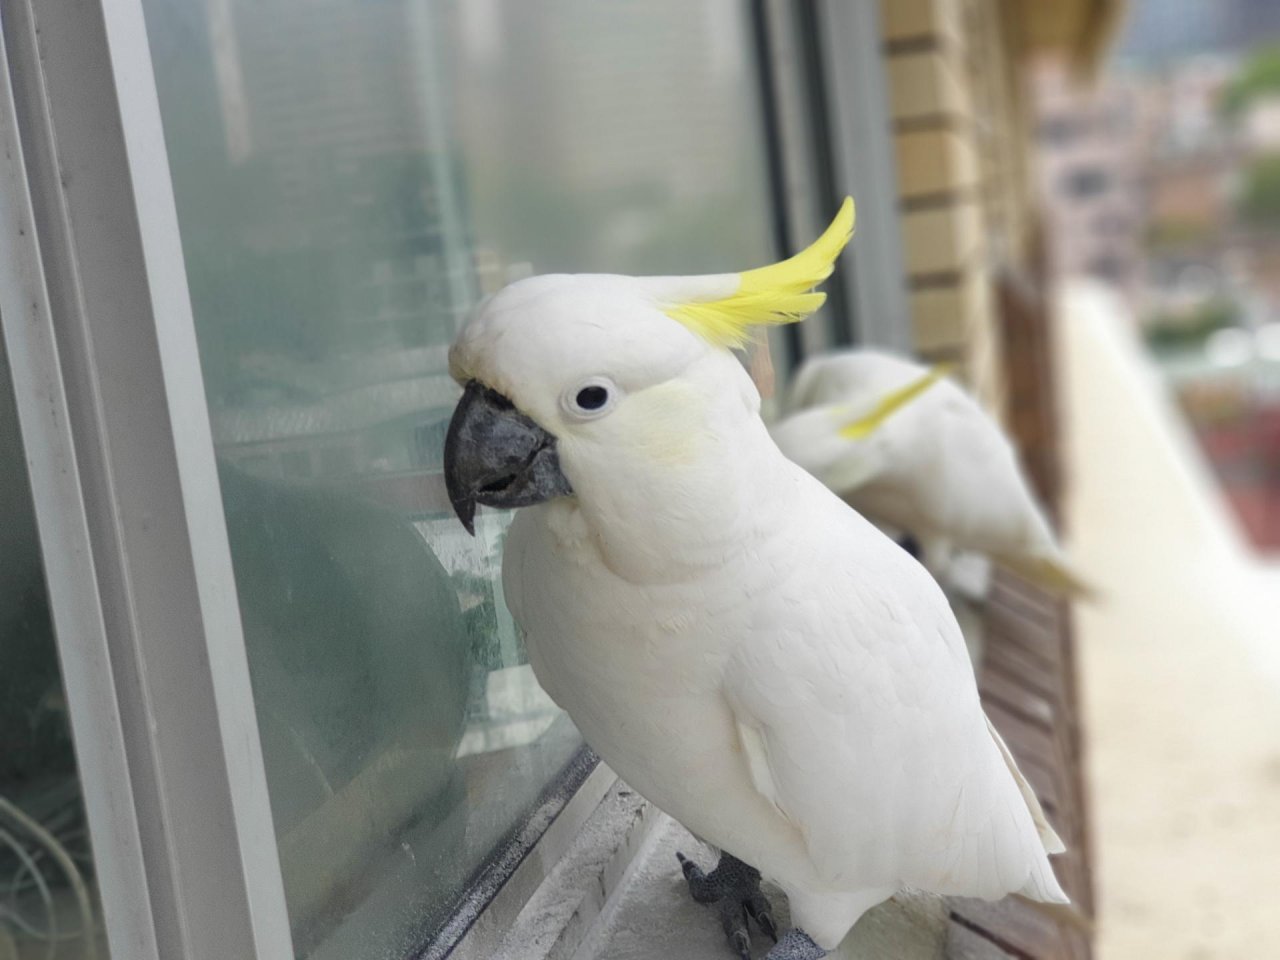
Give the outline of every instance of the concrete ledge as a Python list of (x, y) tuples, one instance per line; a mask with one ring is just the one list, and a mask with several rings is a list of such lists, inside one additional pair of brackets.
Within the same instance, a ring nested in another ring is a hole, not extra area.
[[(679, 850), (709, 868), (716, 860), (715, 852), (692, 837), (686, 830), (620, 783), (604, 799), (575, 844), (523, 910), (493, 957), (497, 960), (699, 960), (731, 956), (714, 913), (691, 900), (675, 854)], [(832, 957), (849, 960), (1007, 960), (1029, 954), (1007, 951), (984, 927), (994, 915), (1014, 932), (1010, 939), (1023, 948), (1054, 923), (1023, 904), (953, 901), (920, 892), (905, 892), (869, 912)], [(783, 929), (791, 925), (787, 903), (781, 891), (767, 882), (764, 887)], [(753, 928), (753, 954), (763, 957), (771, 943)]]
[[(678, 849), (706, 867), (714, 865), (718, 856), (667, 816), (656, 812), (654, 828), (632, 865), (626, 881), (588, 939), (584, 941), (576, 960), (654, 960), (703, 960), (732, 957), (714, 912), (692, 901), (675, 855)], [(903, 894), (869, 912), (834, 956), (852, 960), (930, 960), (945, 957), (951, 924), (949, 908), (941, 898), (925, 894)], [(789, 928), (790, 919), (784, 894), (767, 882), (763, 887), (772, 902), (780, 927)], [(753, 928), (753, 953), (763, 957), (771, 942)], [(1000, 957), (999, 953), (972, 956)]]
[(580, 833), (517, 916), (495, 951), (489, 956), (494, 960), (566, 960), (582, 954), (580, 948), (623, 883), (631, 864), (653, 826), (657, 813), (645, 800), (621, 782), (617, 780), (582, 827)]

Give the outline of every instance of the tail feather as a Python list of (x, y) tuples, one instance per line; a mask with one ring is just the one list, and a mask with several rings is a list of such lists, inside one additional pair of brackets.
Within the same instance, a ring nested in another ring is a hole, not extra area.
[(1065, 560), (1056, 557), (1003, 554), (997, 557), (999, 563), (1030, 582), (1056, 594), (1096, 602), (1101, 596), (1098, 589), (1075, 572)]
[(1001, 736), (988, 717), (986, 723), (990, 734), (999, 749), (1007, 767), (1013, 777), (1026, 804), (1046, 852), (1051, 855), (1066, 852), (1066, 846), (1050, 824), (1037, 797), (1017, 765)]

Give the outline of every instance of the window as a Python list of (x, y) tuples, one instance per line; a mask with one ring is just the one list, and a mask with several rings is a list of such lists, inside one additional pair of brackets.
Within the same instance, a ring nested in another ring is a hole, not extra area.
[(476, 299), (515, 276), (557, 270), (651, 273), (720, 272), (772, 260), (770, 204), (746, 11), (723, 0), (632, 2), (481, 0), (146, 0), (145, 8), (292, 932), (298, 956), (350, 960), (407, 956), (436, 934), (475, 879), (578, 753), (581, 738), (535, 684), (501, 595), (499, 567), (507, 516), (483, 514), (473, 541), (451, 515), (440, 474), (442, 435), (458, 391), (447, 375), (447, 346)]
[(1131, 268), (1130, 263), (1124, 258), (1114, 254), (1104, 253), (1089, 261), (1086, 268), (1087, 272), (1102, 279), (1114, 282), (1119, 282), (1125, 279)]
[(1040, 125), (1039, 134), (1041, 141), (1052, 146), (1065, 146), (1077, 138), (1082, 132), (1083, 124), (1077, 118), (1064, 115), (1047, 117)]
[(106, 935), (101, 925), (89, 835), (41, 561), (41, 555), (8, 363), (0, 340), (0, 517), (0, 672), (0, 890), (0, 957), (107, 957)]
[(1134, 225), (1130, 216), (1124, 213), (1116, 211), (1106, 211), (1093, 219), (1093, 231), (1099, 237), (1113, 238), (1133, 233)]
[(1062, 190), (1066, 195), (1080, 199), (1098, 196), (1107, 190), (1111, 183), (1111, 176), (1106, 172), (1097, 168), (1083, 167), (1070, 171), (1062, 177)]

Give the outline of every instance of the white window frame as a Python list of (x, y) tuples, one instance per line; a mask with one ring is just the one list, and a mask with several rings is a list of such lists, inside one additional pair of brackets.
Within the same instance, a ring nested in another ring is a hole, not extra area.
[(168, 166), (140, 0), (3, 0), (0, 4), (0, 136), (5, 146), (0, 171), (0, 310), (29, 470), (48, 586), (111, 953), (117, 960), (283, 960), (293, 951), (217, 476)]
[[(0, 317), (13, 379), (110, 948), (115, 960), (283, 960), (294, 955), (261, 749), (142, 0), (0, 0)], [(858, 197), (858, 239), (841, 265), (847, 328), (855, 341), (904, 348), (910, 343), (906, 293), (877, 3), (817, 0), (812, 18), (799, 22), (791, 0), (752, 0), (765, 80), (780, 239), (785, 247), (817, 234), (846, 191)], [(508, 864), (477, 886), (426, 956), (483, 957), (489, 952), (612, 784), (612, 774), (588, 756), (545, 799), (503, 856)], [(803, 352), (834, 346), (831, 332), (813, 323)], [(811, 115), (813, 84), (820, 84), (823, 115)]]

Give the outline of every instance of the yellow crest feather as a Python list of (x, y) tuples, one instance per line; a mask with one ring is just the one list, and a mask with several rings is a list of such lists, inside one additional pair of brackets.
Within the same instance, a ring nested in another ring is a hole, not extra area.
[(953, 364), (942, 364), (932, 368), (923, 376), (881, 398), (869, 413), (840, 427), (839, 434), (842, 438), (854, 440), (863, 439), (881, 426), (895, 412), (928, 390), (932, 385), (952, 372)]
[(741, 273), (737, 292), (718, 300), (685, 302), (665, 307), (665, 313), (712, 344), (732, 348), (743, 346), (750, 339), (752, 327), (793, 323), (803, 320), (823, 306), (827, 295), (812, 290), (832, 274), (835, 261), (848, 242), (854, 230), (855, 214), (852, 197), (846, 197), (837, 215), (821, 236), (806, 249), (784, 261)]

